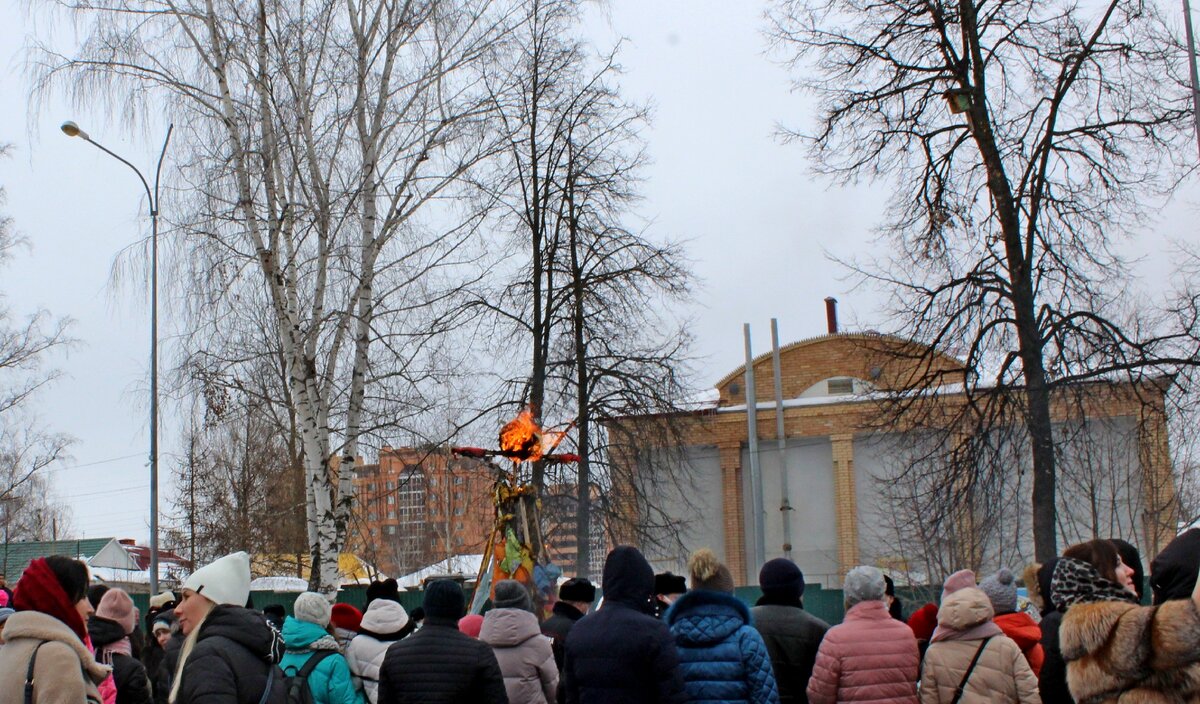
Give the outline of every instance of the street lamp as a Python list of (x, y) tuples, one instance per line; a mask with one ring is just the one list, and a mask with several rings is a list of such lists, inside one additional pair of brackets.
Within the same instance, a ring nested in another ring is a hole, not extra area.
[(158, 307), (157, 298), (159, 185), (162, 165), (174, 125), (169, 125), (157, 163), (153, 191), (141, 172), (132, 163), (95, 141), (72, 120), (62, 123), (60, 130), (69, 137), (80, 137), (133, 170), (141, 182), (149, 202), (152, 230), (151, 315), (150, 459), (151, 472), (150, 483), (150, 501), (151, 505), (150, 522), (150, 594), (159, 593), (158, 577), (159, 573), (158, 546), (158, 348), (157, 321)]

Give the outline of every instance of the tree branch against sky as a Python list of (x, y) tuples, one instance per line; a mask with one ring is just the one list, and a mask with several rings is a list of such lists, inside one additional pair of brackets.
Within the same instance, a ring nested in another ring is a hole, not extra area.
[[(817, 170), (842, 184), (861, 179), (886, 181), (894, 192), (881, 240), (883, 256), (854, 258), (850, 268), (860, 279), (887, 291), (896, 333), (959, 356), (968, 364), (961, 380), (971, 400), (964, 408), (985, 418), (1005, 415), (980, 406), (1018, 400), (1032, 459), (1034, 544), (1039, 561), (1055, 555), (1056, 444), (1051, 419), (1051, 393), (1061, 385), (1082, 381), (1173, 374), (1181, 386), (1198, 354), (1194, 297), (1185, 289), (1166, 306), (1130, 308), (1130, 265), (1121, 244), (1145, 226), (1193, 166), (1190, 98), (1184, 49), (1160, 3), (1136, 0), (1093, 3), (944, 0), (780, 0), (771, 5), (769, 35), (800, 89), (815, 94), (821, 105), (814, 129), (788, 128), (788, 136), (808, 146)], [(961, 116), (948, 112), (946, 91), (967, 103)], [(933, 385), (948, 381), (939, 374), (914, 383)], [(1021, 395), (1003, 393), (1019, 386)]]

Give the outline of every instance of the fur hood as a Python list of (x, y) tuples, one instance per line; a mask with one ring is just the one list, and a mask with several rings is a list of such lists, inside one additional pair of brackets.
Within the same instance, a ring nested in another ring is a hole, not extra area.
[(1191, 600), (1179, 600), (1156, 606), (1143, 607), (1124, 602), (1098, 602), (1077, 604), (1066, 611), (1059, 631), (1061, 651), (1067, 663), (1067, 680), (1071, 693), (1079, 704), (1102, 704), (1119, 701), (1160, 701), (1165, 697), (1173, 701), (1192, 701), (1200, 697), (1200, 612)]

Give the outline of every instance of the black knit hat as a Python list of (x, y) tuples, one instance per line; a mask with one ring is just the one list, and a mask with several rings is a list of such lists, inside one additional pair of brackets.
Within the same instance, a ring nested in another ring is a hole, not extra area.
[(465, 595), (460, 585), (455, 580), (441, 579), (430, 582), (426, 587), (423, 600), (423, 608), (426, 615), (429, 619), (446, 619), (456, 621), (461, 618), (465, 611)]
[(805, 588), (805, 583), (802, 572), (794, 562), (785, 558), (775, 558), (764, 563), (759, 574), (759, 584), (764, 596), (774, 596), (798, 598), (802, 596)]
[(667, 572), (661, 574), (655, 575), (654, 582), (654, 595), (681, 594), (687, 591), (686, 577)]
[(596, 588), (585, 578), (572, 578), (563, 583), (559, 588), (558, 599), (562, 601), (578, 602), (583, 603), (590, 603), (595, 600)]

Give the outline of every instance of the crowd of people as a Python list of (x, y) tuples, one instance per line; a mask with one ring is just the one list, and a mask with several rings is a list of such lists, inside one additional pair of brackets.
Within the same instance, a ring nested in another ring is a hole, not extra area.
[(688, 575), (655, 574), (648, 560), (634, 547), (616, 547), (604, 563), (602, 605), (593, 611), (598, 589), (582, 577), (562, 583), (545, 619), (524, 584), (508, 579), (494, 584), (490, 610), (467, 615), (466, 593), (454, 580), (427, 583), (420, 609), (405, 610), (394, 579), (370, 585), (365, 611), (309, 592), (297, 596), (290, 616), (280, 607), (250, 608), (250, 556), (235, 552), (193, 572), (178, 590), (153, 597), (144, 618), (126, 591), (90, 585), (87, 565), (64, 555), (37, 559), (28, 564), (13, 592), (0, 582), (0, 704), (500, 704), (777, 703), (972, 704), (986, 702), (1081, 704), (1200, 701), (1200, 528), (1179, 535), (1150, 565), (1151, 605), (1143, 605), (1144, 571), (1138, 550), (1122, 540), (1095, 540), (1071, 546), (1059, 557), (1023, 570), (1028, 600), (1018, 599), (1018, 576), (1004, 568), (978, 582), (973, 570), (956, 571), (944, 581), (940, 601), (919, 606), (906, 620), (892, 580), (875, 566), (855, 566), (844, 579), (845, 619), (833, 627), (804, 610), (804, 574), (790, 559), (771, 559), (758, 571), (761, 596), (752, 608), (735, 595), (733, 575), (710, 549), (697, 550), (688, 561)]

